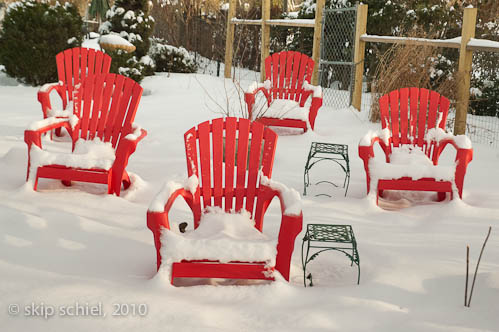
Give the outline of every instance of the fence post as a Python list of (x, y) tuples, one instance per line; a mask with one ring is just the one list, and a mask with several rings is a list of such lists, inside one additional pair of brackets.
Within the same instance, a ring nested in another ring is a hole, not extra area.
[(266, 24), (266, 20), (270, 20), (271, 6), (271, 0), (262, 0), (262, 12), (261, 35), (261, 61), (260, 65), (261, 81), (263, 82), (265, 79), (265, 59), (269, 56), (270, 52), (270, 25)]
[(323, 13), (325, 4), (325, 0), (317, 0), (316, 5), (315, 22), (314, 31), (313, 44), (312, 57), (315, 63), (312, 79), (312, 85), (318, 85), (318, 81), (319, 75), (318, 75), (320, 60), (320, 46), (322, 30)]
[(355, 68), (354, 75), (354, 88), (352, 100), (352, 106), (361, 112), (362, 94), (362, 83), (364, 69), (365, 47), (365, 42), (360, 39), (361, 35), (366, 33), (367, 20), (368, 12), (368, 5), (362, 4), (357, 6), (356, 23), (356, 27), (354, 45), (354, 59), (353, 59)]
[(464, 11), (461, 38), (461, 45), (459, 50), (458, 81), (458, 90), (455, 121), (454, 126), (454, 134), (457, 135), (465, 134), (466, 128), (466, 122), (470, 93), (470, 85), (472, 65), (472, 60), (473, 52), (470, 50), (466, 50), (467, 44), (471, 38), (475, 37), (475, 32), (477, 9), (475, 8), (465, 8)]
[(229, 0), (229, 7), (227, 17), (227, 26), (225, 54), (225, 65), (224, 74), (225, 78), (231, 78), (231, 70), (233, 54), (233, 50), (234, 28), (234, 24), (232, 23), (232, 19), (235, 15), (236, 7), (236, 0)]

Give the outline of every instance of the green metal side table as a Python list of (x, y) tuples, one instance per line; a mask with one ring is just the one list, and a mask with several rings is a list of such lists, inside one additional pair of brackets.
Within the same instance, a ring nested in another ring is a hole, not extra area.
[(307, 277), (306, 268), (307, 264), (318, 256), (322, 252), (330, 250), (335, 250), (344, 253), (351, 261), (351, 267), (355, 263), (358, 269), (358, 275), (357, 284), (360, 284), (360, 260), (357, 248), (356, 240), (351, 225), (310, 224), (308, 223), (307, 228), (302, 244), (302, 264), (304, 281), (304, 285), (306, 288), (306, 279), (310, 279), (310, 286), (313, 286), (312, 277), (310, 272)]
[[(343, 188), (345, 188), (345, 196), (346, 196), (348, 189), (350, 177), (350, 172), (348, 150), (348, 145), (342, 144), (312, 142), (305, 167), (304, 174), (304, 195), (306, 195), (306, 189), (310, 184), (309, 171), (314, 165), (322, 161), (330, 161), (338, 164), (345, 173), (345, 177), (343, 183)], [(320, 181), (315, 184), (328, 183), (336, 187), (339, 186), (330, 181)], [(320, 194), (316, 196), (321, 196), (321, 195), (330, 197), (330, 195), (324, 194)]]

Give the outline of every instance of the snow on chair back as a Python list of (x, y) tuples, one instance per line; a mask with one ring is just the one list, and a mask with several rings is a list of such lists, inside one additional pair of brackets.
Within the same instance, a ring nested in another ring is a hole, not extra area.
[(257, 228), (261, 231), (262, 225), (262, 218), (254, 215), (253, 211), (258, 193), (259, 177), (260, 169), (266, 177), (271, 177), (277, 138), (275, 133), (260, 123), (241, 118), (228, 117), (224, 119), (221, 118), (199, 124), (197, 128), (193, 127), (184, 134), (188, 175), (196, 175), (200, 180), (200, 193), (196, 193), (197, 202), (202, 195), (203, 208), (210, 206), (217, 206), (228, 211), (234, 209), (238, 211), (244, 208), (255, 218)]
[(265, 70), (266, 80), (272, 81), (271, 99), (289, 99), (299, 101), (302, 95), (303, 86), (303, 82), (306, 81), (310, 84), (314, 66), (314, 61), (306, 55), (299, 52), (291, 51), (281, 51), (283, 52), (273, 54), (265, 59)]
[(80, 138), (93, 140), (96, 136), (105, 142), (111, 142), (114, 148), (121, 138), (121, 134), (132, 132), (132, 126), (142, 94), (143, 88), (136, 82), (129, 78), (119, 75), (108, 73), (91, 76), (87, 78), (79, 88), (75, 96), (74, 111), (80, 119), (79, 127), (75, 132), (73, 140)]
[(81, 83), (87, 76), (104, 73), (109, 73), (111, 62), (111, 57), (103, 52), (97, 50), (77, 47), (77, 48), (68, 49), (57, 54), (56, 57), (58, 76), (59, 81), (64, 83), (66, 91), (64, 98), (68, 101), (73, 101), (73, 93), (77, 85)]
[[(404, 144), (412, 144), (421, 147), (425, 144), (425, 135), (429, 129), (439, 127), (444, 130), (450, 103), (448, 99), (434, 91), (430, 91), (423, 88), (401, 88), (403, 89), (393, 91), (381, 97), (379, 102), (381, 117), (382, 129), (387, 128), (391, 131), (393, 146), (397, 147)], [(430, 154), (430, 149), (427, 149), (427, 153)]]

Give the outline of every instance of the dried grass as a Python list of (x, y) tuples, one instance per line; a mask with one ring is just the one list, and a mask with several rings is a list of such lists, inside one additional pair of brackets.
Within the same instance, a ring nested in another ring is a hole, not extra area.
[[(438, 75), (436, 67), (439, 57), (442, 53), (442, 49), (428, 46), (419, 46), (412, 44), (395, 44), (384, 53), (378, 57), (378, 63), (371, 88), (372, 97), (371, 99), (370, 122), (378, 122), (380, 118), (379, 106), (378, 101), (380, 97), (394, 90), (406, 87), (417, 87), (430, 89), (436, 91), (450, 99), (451, 101), (456, 99), (458, 77), (455, 68), (446, 74)], [(418, 31), (417, 36), (425, 38), (431, 38)]]

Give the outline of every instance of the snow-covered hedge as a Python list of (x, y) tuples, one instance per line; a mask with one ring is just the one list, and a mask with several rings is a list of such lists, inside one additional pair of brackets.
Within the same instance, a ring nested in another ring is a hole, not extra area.
[(57, 2), (53, 5), (46, 1), (27, 0), (13, 3), (7, 9), (0, 33), (0, 63), (4, 65), (6, 73), (24, 83), (34, 85), (41, 85), (48, 82), (54, 82), (58, 80), (55, 58), (56, 54), (66, 49), (80, 45), (83, 37), (82, 28), (83, 21), (76, 8), (72, 4), (68, 3), (61, 5)]
[(151, 47), (149, 53), (150, 56), (155, 63), (156, 67), (156, 71), (161, 72), (190, 73), (196, 72), (197, 66), (193, 57), (189, 54), (187, 50), (181, 47), (178, 48), (170, 45), (167, 45), (164, 40), (157, 38), (151, 38)]

